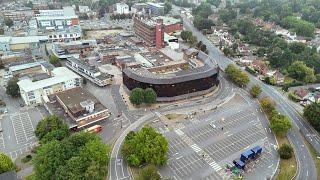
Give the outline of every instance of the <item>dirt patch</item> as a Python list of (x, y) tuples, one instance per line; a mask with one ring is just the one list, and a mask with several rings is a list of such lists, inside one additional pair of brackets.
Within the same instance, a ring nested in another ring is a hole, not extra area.
[(101, 39), (106, 36), (114, 35), (124, 32), (124, 30), (118, 30), (114, 29), (112, 30), (90, 30), (86, 31), (85, 37), (89, 39)]

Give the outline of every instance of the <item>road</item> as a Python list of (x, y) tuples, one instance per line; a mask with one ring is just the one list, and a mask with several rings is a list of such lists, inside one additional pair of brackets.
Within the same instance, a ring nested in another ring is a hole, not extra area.
[[(302, 133), (313, 147), (320, 153), (320, 139), (318, 135), (314, 131), (307, 122), (305, 122), (299, 113), (289, 104), (287, 99), (280, 94), (276, 89), (265, 84), (250, 74), (250, 82), (249, 87), (253, 84), (257, 84), (261, 86), (263, 93), (267, 95), (275, 101), (277, 102), (278, 108), (280, 112), (288, 116), (292, 121), (294, 125), (288, 134), (288, 138), (293, 144), (297, 157), (299, 168), (298, 173), (296, 179), (317, 179), (317, 174), (315, 164), (309, 151), (300, 133), (300, 130)], [(192, 31), (199, 41), (202, 41), (206, 46), (209, 52), (209, 55), (213, 57), (217, 61), (219, 65), (222, 69), (226, 68), (230, 63), (234, 63), (232, 60), (224, 56), (219, 49), (212, 44), (203, 34), (196, 29), (194, 27), (185, 17), (184, 19), (184, 27), (189, 30)]]

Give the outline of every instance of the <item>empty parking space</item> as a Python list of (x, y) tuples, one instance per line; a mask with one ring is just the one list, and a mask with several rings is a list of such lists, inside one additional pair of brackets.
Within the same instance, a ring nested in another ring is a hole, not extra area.
[(10, 116), (17, 144), (22, 144), (27, 142), (31, 139), (35, 137), (34, 134), (34, 128), (31, 121), (29, 114), (26, 112), (24, 113), (20, 113)]
[(190, 131), (186, 133), (192, 140), (199, 143), (205, 141), (214, 136), (222, 132), (221, 131), (222, 126), (225, 131), (227, 131), (236, 128), (241, 123), (242, 125), (250, 123), (254, 123), (255, 119), (254, 121), (255, 116), (253, 112), (247, 111), (242, 111), (240, 112), (235, 114), (223, 120), (218, 120), (212, 123), (216, 127), (214, 128), (210, 125), (209, 124), (209, 123), (199, 128), (193, 129)]
[(168, 165), (170, 169), (174, 172), (176, 180), (177, 179), (190, 179), (189, 177), (196, 172), (200, 171), (202, 169), (207, 168), (209, 167), (205, 161), (199, 156), (195, 153), (190, 154), (190, 155), (179, 158), (174, 159), (168, 162)]
[(169, 139), (169, 156), (170, 156), (177, 153), (182, 150), (188, 147), (188, 146), (182, 139), (178, 137), (179, 138), (173, 138)]
[(214, 160), (218, 162), (231, 155), (235, 153), (244, 149), (254, 143), (265, 138), (266, 136), (261, 126), (254, 126), (247, 129), (245, 130), (233, 135), (229, 136), (226, 138), (211, 145), (206, 147), (205, 150)]

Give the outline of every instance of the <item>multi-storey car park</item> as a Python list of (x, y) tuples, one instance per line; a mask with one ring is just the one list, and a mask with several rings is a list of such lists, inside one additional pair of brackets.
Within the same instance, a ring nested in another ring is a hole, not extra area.
[(123, 84), (130, 90), (137, 88), (150, 88), (154, 89), (158, 97), (157, 101), (171, 101), (193, 96), (205, 94), (215, 89), (219, 83), (218, 76), (219, 72), (219, 68), (211, 57), (200, 51), (193, 49), (186, 50), (185, 52), (177, 52), (167, 48), (145, 54), (140, 54), (140, 56), (135, 56), (136, 60), (140, 62), (141, 66), (127, 67), (123, 69)]

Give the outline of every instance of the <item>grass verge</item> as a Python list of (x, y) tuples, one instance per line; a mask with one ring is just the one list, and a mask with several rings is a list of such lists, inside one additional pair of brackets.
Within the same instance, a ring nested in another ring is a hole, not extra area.
[(31, 173), (31, 174), (27, 176), (22, 180), (35, 180), (36, 178), (35, 177), (35, 173)]
[[(295, 176), (297, 169), (297, 163), (295, 158), (295, 154), (293, 154), (293, 156), (289, 159), (280, 159), (279, 169), (279, 173), (276, 179), (279, 180), (290, 180)], [(280, 146), (285, 143), (287, 144), (291, 144), (290, 143), (286, 137), (276, 137), (279, 144), (279, 146)]]

